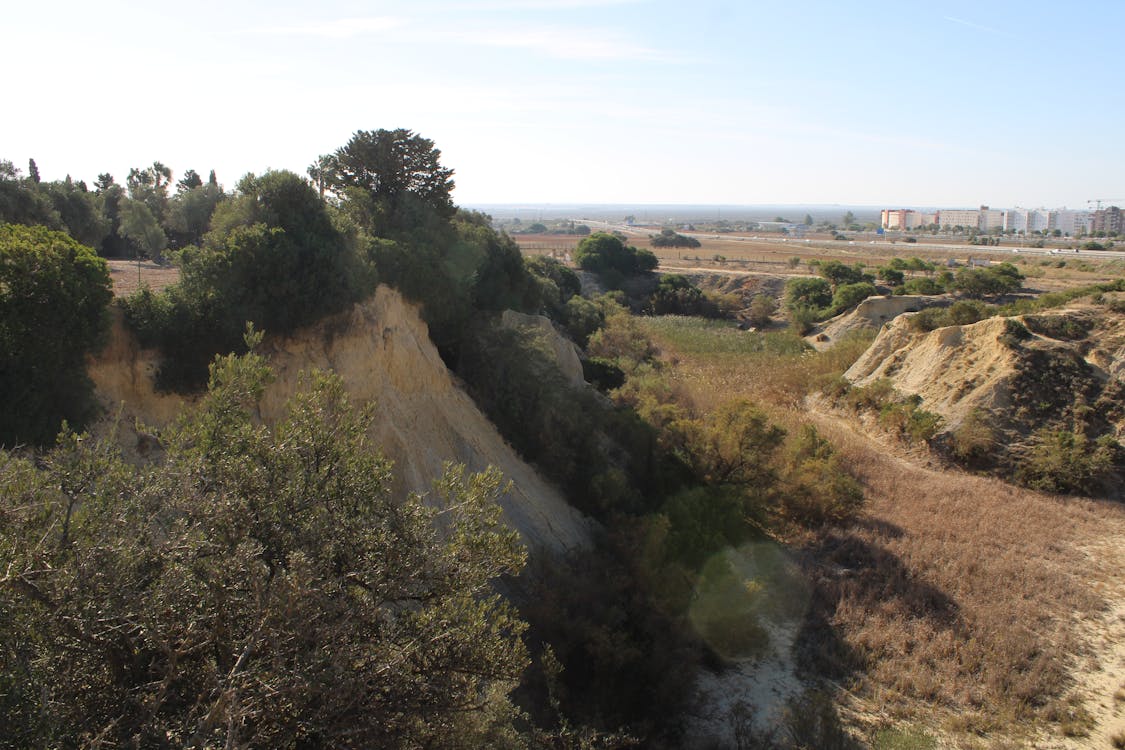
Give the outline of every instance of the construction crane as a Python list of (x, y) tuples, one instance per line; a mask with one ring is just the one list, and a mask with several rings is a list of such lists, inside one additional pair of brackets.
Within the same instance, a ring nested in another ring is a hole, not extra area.
[(1125, 200), (1120, 198), (1100, 198), (1096, 199), (1091, 199), (1087, 201), (1087, 205), (1095, 204), (1095, 210), (1102, 210), (1103, 206), (1103, 203), (1120, 200)]

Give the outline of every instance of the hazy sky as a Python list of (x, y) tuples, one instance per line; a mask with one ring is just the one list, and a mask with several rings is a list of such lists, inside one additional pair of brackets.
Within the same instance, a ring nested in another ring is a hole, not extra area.
[(5, 4), (0, 52), (5, 112), (0, 118), (0, 155), (24, 169), (34, 156), (45, 179), (92, 179), (107, 170), (122, 181), (129, 168), (160, 160), (179, 173), (214, 169), (229, 188), (244, 172), (286, 167), (302, 174), (314, 158), (344, 144), (355, 130), (407, 127), (433, 140), (456, 173), (456, 202), (767, 203), (819, 203), (960, 206), (1085, 206), (1093, 197), (1125, 202), (1124, 0), (883, 2), (853, 1), (474, 0), (438, 2), (194, 0), (190, 3), (42, 0)]

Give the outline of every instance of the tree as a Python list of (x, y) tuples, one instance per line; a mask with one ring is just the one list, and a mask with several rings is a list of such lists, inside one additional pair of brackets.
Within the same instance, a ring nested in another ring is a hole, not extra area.
[(92, 388), (85, 372), (85, 356), (100, 346), (108, 326), (107, 307), (113, 293), (106, 263), (91, 250), (62, 233), (44, 228), (0, 224), (0, 444), (10, 446), (26, 442), (42, 444), (54, 439), (63, 420), (80, 426), (93, 414)]
[(823, 278), (796, 277), (789, 279), (786, 283), (785, 292), (786, 304), (791, 310), (797, 308), (824, 308), (832, 303), (832, 286)]
[(69, 177), (63, 182), (40, 183), (37, 190), (47, 198), (68, 234), (82, 244), (94, 248), (99, 247), (110, 231), (110, 222), (102, 214), (99, 208), (97, 196), (87, 190), (84, 183), (75, 184)]
[(959, 270), (949, 286), (949, 288), (971, 298), (978, 298), (989, 295), (1006, 294), (1019, 290), (1022, 286), (1024, 277), (1014, 265), (1005, 262), (998, 265), (984, 268), (964, 268)]
[[(206, 366), (214, 354), (239, 350), (243, 323), (250, 321), (262, 328), (282, 334), (349, 306), (370, 288), (370, 276), (351, 245), (333, 225), (326, 206), (306, 180), (291, 172), (268, 172), (261, 176), (247, 175), (239, 184), (239, 195), (219, 203), (201, 247), (187, 247), (181, 255), (181, 281), (159, 294), (139, 294), (127, 302), (127, 316), (146, 346), (159, 346), (164, 357), (159, 377), (164, 387), (187, 388), (200, 386), (206, 377)], [(191, 191), (213, 191), (211, 184)]]
[(177, 183), (177, 193), (183, 193), (202, 186), (203, 184), (201, 177), (194, 169), (188, 169)]
[(657, 267), (659, 260), (649, 251), (625, 245), (621, 238), (609, 233), (600, 232), (589, 235), (579, 242), (575, 252), (575, 261), (582, 269), (601, 274), (609, 273), (624, 276), (651, 271)]
[(845, 213), (843, 217), (842, 224), (845, 228), (850, 228), (852, 224), (856, 222), (854, 214), (850, 210)]
[(830, 281), (834, 289), (840, 285), (858, 283), (865, 280), (865, 275), (860, 265), (849, 266), (835, 260), (831, 260), (820, 263), (818, 273)]
[(405, 129), (387, 130), (382, 129), (374, 131), (357, 131), (348, 143), (335, 152), (330, 178), (332, 187), (341, 194), (348, 188), (358, 188), (369, 194), (375, 214), (370, 223), (379, 230), (401, 230), (411, 226), (418, 211), (435, 213), (439, 218), (448, 219), (455, 213), (451, 195), (454, 185), (453, 170), (440, 166), (440, 152), (431, 141)]
[(902, 270), (889, 266), (885, 266), (878, 269), (880, 279), (893, 286), (898, 286), (904, 284), (904, 275)]
[(149, 258), (158, 261), (162, 260), (162, 254), (168, 244), (167, 238), (157, 219), (147, 204), (136, 200), (126, 200), (120, 206), (120, 234), (132, 242), (139, 251)]
[(127, 178), (126, 183), (130, 198), (145, 204), (159, 223), (163, 225), (168, 201), (168, 189), (172, 176), (171, 170), (160, 162), (156, 160), (150, 168), (131, 168)]
[(832, 305), (837, 314), (853, 307), (866, 298), (873, 296), (877, 293), (875, 286), (868, 282), (856, 282), (858, 283), (843, 284), (837, 287), (833, 296)]
[[(218, 205), (226, 197), (216, 184), (209, 182), (205, 185), (196, 173), (194, 179), (180, 181), (181, 188), (170, 201), (167, 220), (167, 227), (175, 247), (182, 247), (189, 244), (199, 245), (208, 230), (212, 216)], [(183, 188), (183, 184), (189, 184), (193, 187)], [(195, 173), (189, 170), (190, 175)]]
[(41, 182), (40, 174), (35, 160), (31, 157), (28, 164), (28, 180), (33, 183), (37, 184)]
[(41, 465), (8, 455), (0, 468), (0, 518), (8, 532), (0, 540), (0, 679), (5, 736), (19, 746), (78, 746), (91, 737), (118, 747), (512, 747), (514, 709), (506, 698), (527, 664), (522, 622), (489, 585), (496, 577), (517, 572), (525, 559), (516, 534), (502, 526), (496, 499), (504, 484), (495, 470), (473, 475), (448, 466), (429, 501), (390, 492), (391, 466), (366, 439), (372, 409), (355, 410), (337, 376), (312, 372), (276, 426), (259, 425), (252, 417), (268, 371), (260, 356), (217, 360), (205, 398), (164, 435), (166, 456), (158, 471), (128, 465), (109, 444), (68, 434)]
[(332, 154), (318, 156), (316, 161), (309, 165), (306, 170), (313, 186), (317, 189), (319, 196), (323, 199), (328, 186), (334, 181), (335, 158)]
[(805, 226), (813, 226), (814, 222), (811, 214), (806, 214), (803, 222)]
[(653, 247), (662, 247), (698, 248), (701, 244), (697, 239), (680, 234), (671, 229), (663, 229), (660, 235), (656, 235), (650, 236), (650, 241)]

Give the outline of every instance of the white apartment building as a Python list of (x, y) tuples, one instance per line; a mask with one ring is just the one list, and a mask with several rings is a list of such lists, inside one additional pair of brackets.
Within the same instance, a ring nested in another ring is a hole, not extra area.
[(885, 229), (912, 229), (929, 222), (924, 222), (922, 218), (930, 216), (910, 209), (884, 209), (881, 213), (881, 226)]
[(1080, 233), (1091, 233), (1093, 225), (1093, 215), (1090, 211), (1060, 209), (1054, 212), (1054, 220), (1051, 228), (1060, 230), (1065, 235), (1074, 236)]
[(980, 222), (980, 210), (973, 210), (943, 209), (937, 212), (937, 223), (943, 227), (951, 227), (960, 226), (968, 228), (979, 228)]
[(1006, 210), (1005, 215), (1003, 229), (1006, 232), (1010, 231), (1017, 232), (1026, 232), (1028, 226), (1030, 213), (1028, 209), (1017, 208)]
[(1005, 221), (1005, 211), (991, 209), (987, 206), (982, 206), (979, 212), (979, 229), (985, 233), (993, 229), (1003, 230)]

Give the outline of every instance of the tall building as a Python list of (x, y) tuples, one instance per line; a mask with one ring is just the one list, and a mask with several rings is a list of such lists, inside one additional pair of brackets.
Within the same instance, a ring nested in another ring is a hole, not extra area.
[(1042, 208), (1029, 210), (1027, 232), (1037, 231), (1044, 232), (1050, 231), (1053, 227), (1052, 212)]
[(989, 206), (981, 206), (979, 213), (979, 223), (978, 228), (982, 231), (987, 232), (993, 229), (1004, 229), (1004, 222), (1005, 212), (1001, 210), (994, 210), (989, 208)]
[(980, 210), (975, 210), (943, 209), (937, 212), (937, 223), (943, 227), (954, 227), (958, 226), (975, 229), (980, 227)]
[(1029, 217), (1029, 210), (1020, 208), (1006, 210), (1005, 215), (1003, 229), (1004, 231), (1021, 232), (1027, 232)]
[(1074, 236), (1080, 233), (1090, 233), (1092, 215), (1088, 211), (1060, 209), (1054, 212), (1054, 219), (1051, 225), (1052, 230), (1059, 230), (1063, 235)]
[(885, 229), (911, 229), (923, 225), (921, 219), (923, 215), (911, 209), (884, 209), (881, 213), (881, 226)]
[(1120, 233), (1125, 232), (1125, 213), (1118, 206), (1111, 206), (1106, 208), (1096, 210), (1093, 215), (1092, 229), (1094, 231), (1110, 233)]

